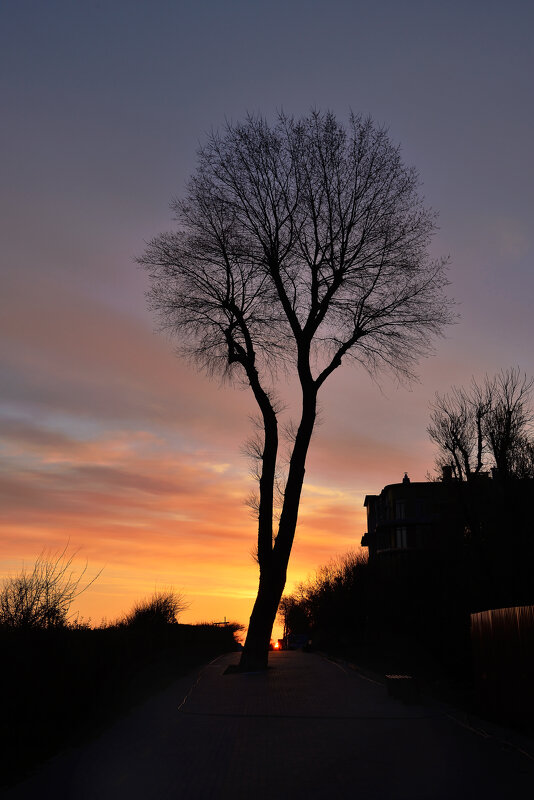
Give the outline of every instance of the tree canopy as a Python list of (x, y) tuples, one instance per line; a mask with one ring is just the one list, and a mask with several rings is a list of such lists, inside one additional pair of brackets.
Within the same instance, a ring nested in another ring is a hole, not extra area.
[(315, 112), (299, 122), (282, 115), (272, 129), (264, 119), (250, 116), (245, 123), (227, 126), (223, 133), (212, 133), (200, 151), (197, 173), (190, 180), (186, 198), (171, 203), (181, 229), (160, 235), (149, 244), (142, 260), (150, 269), (152, 281), (150, 300), (163, 325), (181, 334), (181, 347), (210, 369), (249, 365), (252, 352), (270, 366), (293, 360), (300, 341), (314, 345), (317, 367), (314, 379), (319, 386), (346, 353), (373, 369), (384, 364), (399, 372), (408, 371), (422, 354), (428, 353), (431, 338), (449, 318), (449, 305), (442, 292), (445, 284), (442, 260), (432, 261), (426, 250), (436, 227), (436, 214), (423, 206), (416, 169), (404, 167), (398, 148), (392, 145), (385, 130), (352, 114), (347, 131), (332, 114)]

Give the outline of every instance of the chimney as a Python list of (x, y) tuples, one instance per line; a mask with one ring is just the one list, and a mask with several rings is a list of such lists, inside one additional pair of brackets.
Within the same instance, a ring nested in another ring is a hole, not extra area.
[(448, 483), (452, 481), (452, 465), (442, 465), (442, 480), (444, 483)]

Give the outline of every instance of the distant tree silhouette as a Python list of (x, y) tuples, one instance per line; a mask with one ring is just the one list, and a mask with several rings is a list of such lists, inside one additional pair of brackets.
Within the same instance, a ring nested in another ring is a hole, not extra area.
[[(437, 468), (450, 464), (456, 481), (452, 488), (463, 513), (465, 525), (465, 535), (462, 559), (465, 591), (471, 611), (532, 603), (534, 596), (532, 585), (532, 567), (534, 563), (534, 543), (532, 537), (531, 511), (534, 473), (534, 455), (532, 391), (534, 382), (517, 368), (509, 368), (492, 377), (486, 376), (480, 385), (473, 380), (469, 389), (453, 388), (448, 395), (436, 395), (428, 428), (429, 435), (439, 448)], [(479, 476), (492, 469), (493, 480), (481, 480)]]
[(69, 613), (72, 602), (96, 580), (100, 573), (83, 587), (80, 585), (87, 568), (87, 563), (80, 573), (76, 574), (72, 567), (74, 555), (68, 557), (66, 548), (57, 555), (49, 555), (41, 553), (30, 570), (24, 568), (18, 575), (6, 578), (0, 593), (0, 624), (9, 628), (40, 629), (64, 627), (69, 624)]
[[(272, 627), (284, 586), (296, 527), (307, 454), (316, 418), (319, 389), (345, 359), (353, 359), (372, 373), (386, 367), (401, 377), (409, 377), (418, 358), (430, 351), (430, 341), (450, 319), (450, 304), (445, 296), (444, 260), (431, 261), (427, 249), (436, 226), (436, 215), (421, 202), (417, 172), (403, 164), (398, 147), (393, 146), (384, 129), (352, 113), (346, 128), (332, 114), (315, 111), (298, 121), (281, 113), (272, 127), (260, 116), (249, 116), (244, 123), (227, 124), (222, 133), (213, 132), (200, 150), (197, 173), (190, 179), (186, 199), (172, 202), (179, 230), (159, 235), (149, 243), (140, 262), (147, 267), (151, 280), (150, 305), (158, 314), (162, 327), (178, 336), (182, 352), (208, 371), (248, 382), (261, 413), (261, 440), (252, 444), (258, 460), (259, 495), (257, 500), (259, 585), (241, 661), (241, 669), (265, 669)], [(286, 371), (296, 374), (301, 390), (299, 417), (290, 430), (290, 454), (284, 475), (280, 469), (279, 417), (282, 407), (273, 388), (278, 374)]]
[(493, 377), (486, 376), (480, 386), (473, 379), (470, 389), (453, 387), (450, 394), (441, 395), (437, 394), (431, 412), (431, 420), (427, 429), (430, 437), (439, 447), (439, 455), (437, 461), (438, 471), (444, 464), (451, 464), (456, 479), (466, 480), (486, 469), (495, 468), (502, 479), (509, 477), (534, 477), (534, 441), (531, 437), (534, 413), (531, 403), (531, 397), (534, 380), (529, 378), (517, 368), (503, 370)]
[[(530, 438), (534, 419), (534, 410), (530, 404), (534, 380), (521, 373), (519, 368), (499, 372), (494, 380), (490, 392), (492, 400), (489, 413), (486, 418), (485, 431), (490, 451), (498, 473), (504, 476), (516, 476), (520, 463), (522, 471), (527, 467), (526, 460), (532, 452), (532, 442)], [(530, 467), (530, 477), (534, 477), (534, 462)]]

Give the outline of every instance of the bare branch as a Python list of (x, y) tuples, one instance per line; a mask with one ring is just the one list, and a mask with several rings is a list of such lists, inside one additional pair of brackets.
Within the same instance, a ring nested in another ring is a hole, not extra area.
[(454, 387), (449, 395), (437, 395), (431, 410), (431, 421), (427, 429), (430, 437), (440, 448), (439, 464), (452, 463), (456, 477), (464, 481), (485, 468), (494, 467), (502, 478), (530, 474), (531, 434), (534, 417), (534, 411), (530, 403), (534, 379), (530, 379), (517, 368), (502, 371), (492, 378), (486, 375), (481, 386), (472, 380), (470, 390)]

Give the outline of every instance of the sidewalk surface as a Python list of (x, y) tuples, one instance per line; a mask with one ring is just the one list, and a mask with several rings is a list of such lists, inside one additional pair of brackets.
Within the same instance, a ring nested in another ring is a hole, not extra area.
[(319, 655), (296, 652), (273, 653), (267, 673), (223, 674), (228, 664), (237, 663), (238, 654), (222, 656), (194, 675), (180, 680), (127, 715), (91, 744), (56, 757), (24, 783), (6, 793), (6, 798), (120, 800), (180, 798), (184, 800), (259, 800), (279, 798), (357, 798), (361, 800), (460, 800), (467, 798), (530, 800), (534, 795), (534, 749), (507, 742), (501, 734), (490, 735), (458, 721), (443, 707), (431, 704), (406, 704), (388, 697), (385, 686)]

